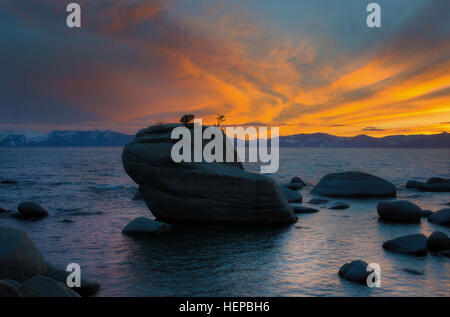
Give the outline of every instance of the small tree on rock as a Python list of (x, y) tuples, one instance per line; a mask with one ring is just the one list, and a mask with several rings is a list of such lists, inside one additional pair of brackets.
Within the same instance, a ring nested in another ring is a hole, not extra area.
[(222, 123), (226, 121), (225, 117), (222, 113), (221, 115), (217, 115), (217, 116), (216, 120), (218, 122), (214, 125), (217, 127), (219, 127)]
[(183, 115), (180, 119), (180, 122), (184, 124), (186, 126), (187, 126), (191, 125), (194, 119), (195, 119), (195, 115), (191, 114), (187, 114)]

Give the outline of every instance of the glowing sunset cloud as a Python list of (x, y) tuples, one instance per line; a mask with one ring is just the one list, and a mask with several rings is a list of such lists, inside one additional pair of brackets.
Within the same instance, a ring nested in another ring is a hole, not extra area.
[(450, 114), (450, 26), (448, 22), (450, 2), (427, 0), (380, 2), (383, 10), (383, 27), (377, 30), (367, 28), (365, 6), (359, 1), (288, 1), (277, 4), (273, 1), (197, 1), (193, 2), (169, 1), (79, 1), (82, 8), (83, 27), (77, 30), (65, 28), (65, 3), (41, 0), (25, 5), (9, 0), (0, 11), (2, 46), (0, 57), (2, 65), (0, 128), (56, 129), (109, 129), (131, 133), (140, 128), (159, 121), (176, 121), (183, 113), (193, 113), (211, 124), (218, 113), (226, 114), (228, 124), (279, 125), (281, 134), (324, 132), (340, 135), (366, 134), (379, 136), (393, 134), (437, 133), (449, 130)]

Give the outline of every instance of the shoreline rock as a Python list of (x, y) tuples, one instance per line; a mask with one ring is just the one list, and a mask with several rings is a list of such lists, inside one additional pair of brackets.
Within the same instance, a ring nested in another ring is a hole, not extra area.
[(334, 173), (328, 174), (322, 178), (314, 188), (311, 193), (330, 197), (370, 198), (385, 197), (396, 197), (396, 187), (391, 183), (379, 177), (367, 173), (351, 171), (350, 172)]

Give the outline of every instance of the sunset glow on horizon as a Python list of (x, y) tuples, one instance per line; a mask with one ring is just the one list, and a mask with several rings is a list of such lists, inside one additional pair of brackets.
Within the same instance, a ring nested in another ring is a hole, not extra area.
[(226, 124), (279, 126), (281, 135), (322, 132), (342, 136), (365, 134), (373, 136), (400, 134), (431, 134), (450, 131), (450, 24), (448, 20), (450, 1), (426, 0), (404, 1), (381, 1), (383, 23), (380, 29), (370, 29), (365, 25), (367, 1), (323, 1), (217, 1), (78, 1), (82, 8), (82, 29), (69, 29), (64, 26), (66, 15), (64, 2), (43, 0), (22, 4), (8, 0), (0, 10), (2, 46), (0, 57), (2, 64), (2, 101), (0, 105), (0, 128), (48, 130), (59, 129), (106, 129), (129, 133), (158, 122), (176, 122), (183, 113), (193, 113), (207, 124), (212, 124), (217, 114), (226, 115)]

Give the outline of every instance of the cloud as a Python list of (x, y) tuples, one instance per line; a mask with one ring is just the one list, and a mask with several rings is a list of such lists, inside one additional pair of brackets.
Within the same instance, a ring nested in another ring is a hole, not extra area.
[[(338, 1), (327, 2), (326, 20), (316, 19), (325, 6), (323, 1), (287, 1), (276, 8), (269, 2), (214, 3), (200, 1), (186, 9), (178, 1), (136, 0), (81, 1), (83, 27), (79, 30), (65, 28), (65, 3), (43, 0), (27, 4), (18, 1), (8, 0), (0, 12), (0, 17), (5, 26), (0, 32), (6, 39), (0, 52), (3, 74), (0, 87), (5, 102), (0, 103), (0, 115), (14, 122), (41, 122), (50, 126), (62, 123), (83, 124), (94, 122), (109, 125), (115, 122), (120, 129), (150, 124), (157, 120), (176, 121), (184, 113), (191, 112), (207, 121), (213, 121), (217, 113), (226, 114), (228, 124), (243, 125), (253, 123), (282, 126), (284, 133), (303, 131), (316, 132), (326, 128), (343, 134), (380, 125), (388, 132), (401, 126), (418, 127), (418, 117), (425, 118), (427, 129), (439, 129), (436, 118), (448, 114), (450, 61), (449, 26), (447, 19), (449, 1), (418, 1), (414, 4), (404, 1), (383, 4), (384, 25), (381, 30), (368, 30), (356, 15), (361, 11), (366, 14), (363, 5), (355, 0), (344, 6)], [(21, 115), (13, 115), (12, 104), (20, 110)], [(297, 28), (285, 25), (305, 26)]]
[(361, 130), (363, 131), (385, 131), (385, 129), (374, 127), (366, 127)]

